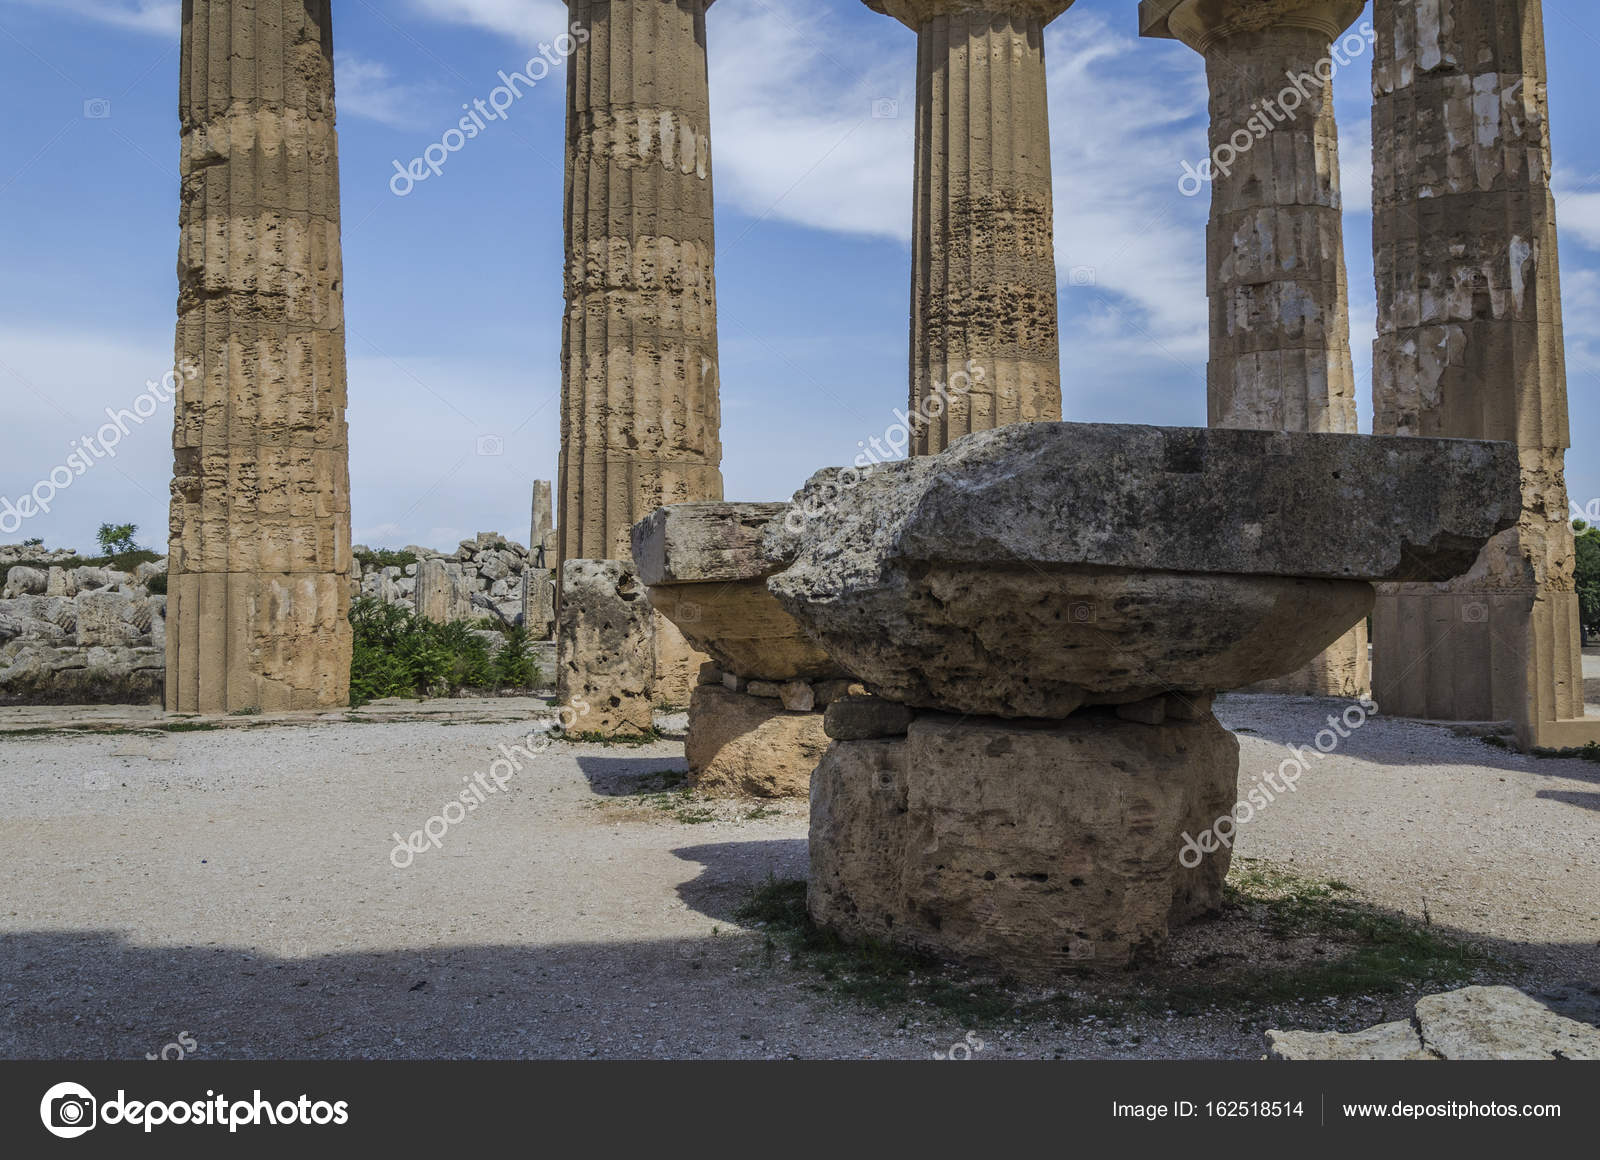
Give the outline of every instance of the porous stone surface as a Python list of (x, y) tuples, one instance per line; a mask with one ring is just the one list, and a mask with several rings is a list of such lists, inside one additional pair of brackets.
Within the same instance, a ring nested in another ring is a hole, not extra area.
[(1439, 1058), (1424, 1048), (1415, 1026), (1409, 1021), (1394, 1021), (1352, 1033), (1269, 1030), (1266, 1034), (1271, 1057), (1282, 1060), (1429, 1060)]
[(800, 627), (767, 590), (766, 579), (778, 565), (766, 558), (763, 545), (766, 528), (792, 510), (790, 504), (709, 502), (672, 505), (658, 509), (632, 529), (632, 554), (655, 608), (676, 627), (693, 646), (710, 657), (724, 673), (774, 682), (839, 679), (845, 673)]
[(561, 605), (557, 639), (557, 695), (561, 703), (581, 713), (582, 731), (613, 735), (644, 734), (653, 727), (653, 690), (655, 674), (655, 623), (644, 587), (629, 562), (611, 560), (568, 560), (563, 564)]
[(1297, 669), (1364, 616), (1371, 606), (1370, 580), (1409, 575), (1447, 576), (1468, 565), (1487, 538), (1517, 518), (1515, 449), (1500, 444), (1260, 431), (1030, 423), (971, 436), (941, 455), (890, 464), (860, 474), (845, 498), (793, 527), (769, 524), (768, 555), (792, 563), (769, 580), (769, 588), (807, 633), (876, 694), (916, 706), (1004, 716), (1062, 717), (1087, 701), (1130, 702), (1174, 691), (1200, 693), (1248, 684)]
[(706, 0), (569, 0), (570, 19), (587, 31), (568, 62), (566, 177), (567, 195), (560, 505), (561, 559), (627, 558), (631, 526), (663, 504), (722, 498), (712, 183), (706, 52)]
[(183, 9), (180, 76), (181, 184), (175, 435), (171, 510), (167, 708), (182, 712), (305, 709), (347, 704), (351, 650), (349, 500), (342, 266), (330, 0), (261, 0), (246, 7), (223, 0), (197, 0)]
[(685, 752), (695, 788), (709, 794), (766, 797), (806, 797), (810, 789), (811, 775), (829, 745), (821, 714), (786, 711), (780, 701), (730, 691), (718, 685), (700, 685), (692, 692)]
[(1354, 1033), (1322, 1033), (1272, 1030), (1266, 1033), (1274, 1058), (1293, 1060), (1349, 1059), (1534, 1060), (1600, 1060), (1600, 1027), (1565, 1016), (1517, 988), (1506, 986), (1474, 986), (1418, 999), (1413, 1020), (1384, 1024)]
[(1002, 967), (1023, 977), (1048, 976), (1070, 966), (1122, 966), (1161, 946), (1171, 926), (1219, 906), (1230, 853), (1221, 849), (1189, 869), (1179, 862), (1181, 832), (1200, 833), (1235, 804), (1239, 742), (1214, 720), (1153, 726), (1121, 721), (1104, 712), (1047, 724), (919, 714), (904, 739), (834, 741), (812, 779), (808, 906), (815, 921), (849, 939), (874, 938), (927, 953)]
[(1514, 721), (1523, 744), (1576, 745), (1600, 738), (1600, 729), (1584, 727), (1572, 535), (1563, 466), (1570, 440), (1555, 207), (1550, 188), (1551, 156), (1542, 11), (1529, 0), (1446, 0), (1424, 5), (1401, 0), (1378, 0), (1374, 9), (1373, 213), (1379, 337), (1374, 348), (1375, 432), (1508, 440), (1520, 448), (1525, 513), (1519, 525), (1493, 540), (1471, 572), (1449, 585), (1411, 584), (1382, 589), (1374, 617), (1374, 692), (1386, 713), (1435, 719)]
[(868, 7), (899, 19), (918, 33), (909, 413), (909, 441), (913, 455), (936, 453), (966, 433), (1018, 422), (1061, 418), (1061, 401), (1050, 151), (1043, 27), (1068, 8), (1073, 0), (867, 0)]

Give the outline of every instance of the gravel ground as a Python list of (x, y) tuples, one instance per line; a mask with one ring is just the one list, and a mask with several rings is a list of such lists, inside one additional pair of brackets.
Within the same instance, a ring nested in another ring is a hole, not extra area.
[[(763, 963), (760, 935), (741, 931), (731, 914), (752, 883), (805, 874), (805, 807), (744, 802), (687, 812), (638, 795), (641, 778), (684, 766), (679, 742), (631, 748), (557, 744), (535, 758), (402, 870), (393, 865), (394, 833), (412, 834), (525, 730), (512, 724), (318, 722), (209, 733), (0, 736), (0, 834), (10, 871), (0, 885), (0, 1058), (143, 1058), (187, 1037), (197, 1058), (767, 1057), (928, 1057), (977, 1030), (986, 1057), (1260, 1057), (1263, 1018), (1220, 1012), (1197, 1017), (1058, 1020), (963, 1028), (933, 1009), (877, 1011), (836, 998), (801, 970)], [(1355, 885), (1374, 901), (1474, 935), (1527, 960), (1530, 986), (1600, 981), (1600, 765), (1521, 757), (1437, 728), (1373, 718), (1242, 831), (1240, 852)], [(1284, 745), (1307, 746), (1339, 703), (1240, 695), (1219, 701), (1219, 717), (1242, 734), (1242, 786), (1284, 759)], [(1407, 998), (1329, 1004), (1300, 1025), (1351, 1027), (1406, 1016)]]

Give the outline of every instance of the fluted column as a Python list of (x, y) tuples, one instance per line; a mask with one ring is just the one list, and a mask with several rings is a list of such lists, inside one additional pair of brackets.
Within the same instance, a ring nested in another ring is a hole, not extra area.
[(183, 6), (180, 91), (182, 200), (176, 352), (179, 365), (169, 573), (167, 708), (184, 713), (314, 708), (348, 703), (351, 642), (349, 600), (350, 539), (342, 269), (332, 43), (329, 0), (193, 0)]
[(1042, 30), (1074, 0), (865, 0), (869, 8), (900, 20), (918, 33), (910, 384), (911, 452), (935, 454), (965, 434), (1018, 422), (1061, 419), (1061, 400), (1050, 152)]
[(722, 498), (711, 160), (705, 22), (710, 0), (568, 0), (579, 44), (569, 63), (566, 198), (566, 260), (559, 527), (562, 558), (629, 558), (630, 527), (662, 504)]
[[(1211, 210), (1206, 242), (1211, 351), (1207, 371), (1208, 422), (1215, 427), (1345, 433), (1358, 432), (1349, 326), (1337, 136), (1331, 79), (1338, 60), (1331, 48), (1364, 8), (1364, 0), (1148, 0), (1140, 7), (1143, 34), (1178, 38), (1204, 56), (1209, 90)], [(1366, 693), (1370, 683), (1365, 623), (1295, 674), (1258, 687), (1266, 691), (1352, 697)]]
[(1572, 534), (1563, 475), (1569, 437), (1555, 212), (1551, 191), (1542, 10), (1538, 0), (1376, 0), (1373, 123), (1375, 251), (1379, 332), (1374, 351), (1375, 432), (1515, 441), (1521, 450), (1525, 506), (1522, 524), (1491, 541), (1470, 575), (1448, 585), (1383, 586), (1374, 616), (1374, 691), (1386, 713), (1439, 719), (1516, 721), (1525, 743), (1579, 743), (1600, 732), (1554, 725), (1584, 716)]

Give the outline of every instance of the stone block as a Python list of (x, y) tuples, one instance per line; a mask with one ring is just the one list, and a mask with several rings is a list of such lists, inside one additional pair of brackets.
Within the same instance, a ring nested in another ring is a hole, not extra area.
[(1198, 834), (1235, 806), (1239, 743), (1214, 720), (1143, 726), (1101, 711), (1050, 723), (919, 714), (904, 739), (835, 741), (813, 775), (808, 904), (815, 921), (849, 939), (871, 938), (1032, 978), (1049, 976), (1074, 966), (1125, 966), (1160, 948), (1171, 926), (1218, 907), (1229, 858), (1224, 849), (1187, 868), (1180, 861), (1184, 833)]
[(828, 747), (820, 714), (786, 712), (779, 701), (732, 692), (718, 685), (698, 685), (690, 702), (690, 723), (684, 750), (696, 788), (708, 794), (768, 797), (805, 797), (809, 793), (811, 775)]
[(656, 664), (654, 616), (644, 588), (631, 564), (618, 560), (568, 560), (563, 565), (557, 665), (558, 699), (580, 713), (577, 732), (597, 732), (610, 735), (646, 733), (653, 727), (653, 688)]

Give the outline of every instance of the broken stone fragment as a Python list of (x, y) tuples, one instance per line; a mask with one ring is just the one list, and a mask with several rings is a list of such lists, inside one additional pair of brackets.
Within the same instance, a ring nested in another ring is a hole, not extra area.
[(845, 672), (813, 641), (807, 637), (767, 590), (766, 579), (776, 566), (765, 558), (763, 544), (766, 527), (791, 509), (788, 504), (707, 502), (671, 505), (657, 510), (632, 529), (632, 550), (641, 577), (650, 587), (651, 604), (697, 649), (711, 657), (724, 672), (775, 683), (843, 677)]

